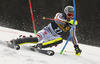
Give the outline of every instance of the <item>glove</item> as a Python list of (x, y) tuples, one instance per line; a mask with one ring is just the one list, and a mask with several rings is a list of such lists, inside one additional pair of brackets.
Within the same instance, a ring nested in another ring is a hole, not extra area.
[[(67, 23), (73, 24), (74, 20), (71, 20)], [(79, 24), (78, 23), (76, 19), (75, 21), (75, 25)]]
[(79, 47), (78, 45), (74, 45), (75, 50), (76, 52), (74, 53), (78, 56), (80, 56), (80, 55), (82, 51)]

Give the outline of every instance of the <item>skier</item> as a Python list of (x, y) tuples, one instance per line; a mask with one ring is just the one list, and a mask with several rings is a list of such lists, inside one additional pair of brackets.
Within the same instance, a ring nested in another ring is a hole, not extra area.
[[(54, 19), (58, 20), (62, 20), (60, 21), (54, 21), (52, 22), (41, 30), (36, 34), (36, 37), (30, 37), (18, 38), (10, 41), (10, 44), (14, 45), (18, 45), (18, 46), (23, 44), (30, 43), (36, 43), (38, 44), (34, 47), (40, 48), (40, 49), (49, 47), (56, 46), (61, 43), (62, 43), (63, 40), (62, 39), (60, 36), (65, 32), (69, 32), (67, 31), (71, 32), (73, 23), (74, 13), (74, 7), (72, 6), (67, 6), (66, 8), (65, 6), (64, 13), (57, 13), (54, 18)], [(80, 48), (79, 47), (77, 38), (75, 33), (76, 29), (77, 21), (76, 19), (75, 24), (72, 34), (71, 39), (74, 45), (74, 46), (76, 53), (77, 54), (82, 52)], [(40, 40), (43, 40), (43, 43), (38, 43), (38, 42), (42, 41)]]

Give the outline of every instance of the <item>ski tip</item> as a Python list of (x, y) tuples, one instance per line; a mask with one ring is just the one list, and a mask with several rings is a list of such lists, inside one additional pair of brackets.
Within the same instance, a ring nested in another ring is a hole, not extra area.
[(50, 56), (52, 56), (56, 53), (53, 51), (49, 51), (46, 53)]

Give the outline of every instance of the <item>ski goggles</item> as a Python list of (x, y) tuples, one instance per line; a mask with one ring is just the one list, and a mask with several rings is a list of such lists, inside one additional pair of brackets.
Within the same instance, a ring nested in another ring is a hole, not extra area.
[(74, 15), (75, 14), (71, 13), (66, 14), (70, 17), (74, 17)]

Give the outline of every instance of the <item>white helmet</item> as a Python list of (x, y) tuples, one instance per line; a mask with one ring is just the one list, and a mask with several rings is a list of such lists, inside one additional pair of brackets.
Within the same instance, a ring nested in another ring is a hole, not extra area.
[(66, 8), (65, 6), (64, 12), (67, 16), (68, 13), (74, 13), (74, 7), (72, 6), (67, 6)]

